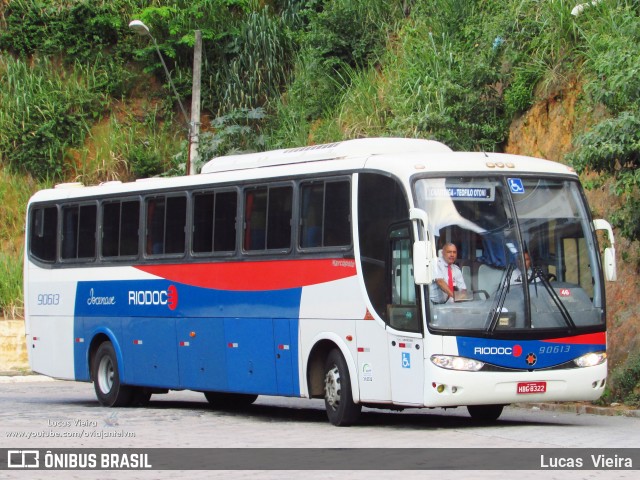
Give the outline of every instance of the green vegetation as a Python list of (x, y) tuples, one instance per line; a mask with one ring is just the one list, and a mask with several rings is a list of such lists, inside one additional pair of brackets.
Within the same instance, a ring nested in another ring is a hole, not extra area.
[(640, 407), (640, 354), (631, 354), (624, 364), (617, 368), (613, 369), (608, 380), (608, 385), (604, 394), (598, 402), (602, 404), (621, 403), (637, 408)]
[(104, 74), (76, 63), (68, 69), (59, 68), (46, 58), (38, 57), (31, 64), (3, 55), (0, 59), (0, 70), (3, 74), (3, 86), (0, 96), (0, 128), (3, 132), (0, 138), (0, 149), (3, 153), (3, 161), (16, 170), (28, 172), (39, 178), (55, 177), (60, 178), (67, 172), (67, 150), (82, 143), (93, 121), (101, 115), (106, 99), (100, 90), (105, 79)]
[(190, 96), (194, 30), (202, 31), (203, 45), (201, 157), (370, 136), (402, 136), (438, 139), (459, 150), (503, 150), (512, 121), (536, 103), (577, 84), (581, 90), (572, 152), (564, 159), (590, 180), (585, 184), (611, 189), (613, 211), (607, 214), (631, 246), (625, 253), (636, 262), (640, 255), (640, 60), (636, 47), (640, 38), (640, 3), (636, 0), (604, 0), (575, 17), (570, 12), (577, 2), (563, 0), (262, 0), (75, 0), (3, 0), (0, 5), (0, 167), (12, 184), (24, 185), (15, 196), (1, 189), (2, 213), (0, 258), (3, 280), (0, 290), (0, 309), (21, 305), (20, 248), (23, 212), (28, 194), (46, 183), (74, 180), (86, 183), (184, 173), (187, 153), (186, 129), (152, 42), (128, 29), (129, 20), (140, 19), (149, 26), (186, 106)]

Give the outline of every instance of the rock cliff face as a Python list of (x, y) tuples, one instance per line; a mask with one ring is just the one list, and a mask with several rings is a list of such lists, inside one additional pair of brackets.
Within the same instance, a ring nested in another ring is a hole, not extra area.
[[(562, 90), (537, 103), (527, 112), (512, 123), (505, 152), (533, 156), (566, 163), (564, 157), (571, 150), (573, 137), (605, 114), (603, 110), (585, 111), (578, 107), (578, 101), (581, 90), (579, 85), (572, 83)], [(622, 253), (629, 250), (630, 244), (618, 235), (616, 239), (618, 278), (616, 283), (607, 283), (607, 293), (608, 349), (610, 370), (624, 363), (630, 353), (637, 352), (640, 344), (640, 281), (633, 261), (629, 262), (627, 257)], [(609, 185), (599, 189), (586, 191), (586, 195), (595, 218), (608, 218), (617, 201), (609, 192)]]

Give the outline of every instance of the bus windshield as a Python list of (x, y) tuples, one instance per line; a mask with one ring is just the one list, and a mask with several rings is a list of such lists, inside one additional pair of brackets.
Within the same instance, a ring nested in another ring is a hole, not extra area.
[[(416, 203), (428, 216), (427, 230), (434, 236), (438, 251), (436, 279), (441, 278), (445, 286), (432, 282), (425, 294), (429, 299), (428, 326), (437, 330), (466, 330), (492, 336), (528, 334), (534, 329), (570, 332), (604, 329), (604, 298), (597, 245), (591, 232), (587, 210), (577, 182), (567, 179), (532, 177), (457, 177), (425, 178), (415, 182)], [(448, 263), (452, 262), (451, 249), (456, 252), (453, 269), (455, 282), (448, 278)]]

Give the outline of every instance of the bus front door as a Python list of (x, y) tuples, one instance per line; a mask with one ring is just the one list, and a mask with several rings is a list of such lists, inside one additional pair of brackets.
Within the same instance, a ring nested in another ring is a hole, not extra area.
[(389, 235), (389, 257), (387, 263), (391, 269), (388, 273), (387, 327), (387, 337), (389, 352), (392, 400), (394, 404), (422, 406), (424, 402), (424, 346), (417, 290), (413, 275), (411, 226), (408, 222), (392, 228)]

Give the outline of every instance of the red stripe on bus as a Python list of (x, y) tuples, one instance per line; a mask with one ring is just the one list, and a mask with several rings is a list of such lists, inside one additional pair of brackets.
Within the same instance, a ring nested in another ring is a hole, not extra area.
[(205, 263), (183, 264), (142, 265), (135, 267), (140, 270), (177, 283), (206, 288), (231, 291), (257, 291), (290, 289), (333, 281), (350, 277), (356, 275), (355, 260), (346, 259), (317, 259), (313, 260), (298, 260), (246, 262)]
[(606, 345), (606, 332), (597, 332), (599, 333), (594, 333), (575, 336), (542, 340), (541, 341), (549, 343), (579, 344), (588, 345)]

